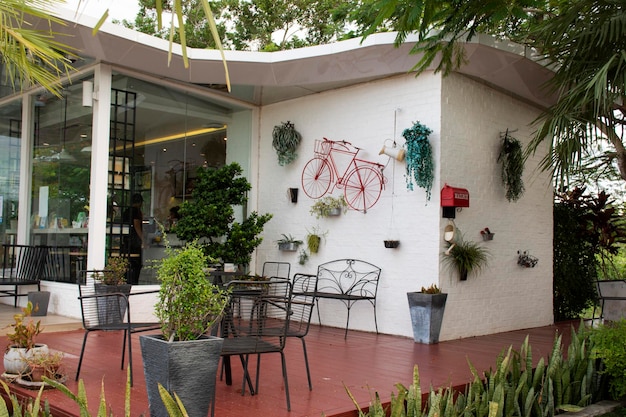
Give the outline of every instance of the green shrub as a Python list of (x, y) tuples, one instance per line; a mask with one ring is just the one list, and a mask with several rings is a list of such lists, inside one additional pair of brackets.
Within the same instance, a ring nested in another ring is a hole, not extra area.
[(609, 376), (609, 387), (612, 397), (616, 399), (626, 395), (626, 318), (619, 321), (606, 323), (596, 328), (591, 331), (591, 338), (593, 342), (593, 351), (594, 357), (601, 359), (602, 363), (601, 373)]
[[(379, 394), (375, 393), (368, 411), (359, 411), (359, 417), (385, 417), (389, 411), (391, 416), (422, 417), (507, 417), (512, 416), (535, 417), (551, 417), (562, 411), (574, 411), (599, 399), (599, 387), (596, 383), (596, 359), (591, 355), (589, 335), (581, 324), (577, 333), (572, 328), (572, 338), (566, 356), (563, 352), (561, 335), (556, 337), (551, 351), (547, 358), (541, 357), (533, 369), (532, 350), (527, 337), (518, 353), (510, 347), (499, 355), (495, 369), (480, 373), (470, 364), (473, 380), (467, 387), (464, 393), (455, 393), (452, 388), (431, 389), (427, 396), (427, 404), (422, 404), (418, 366), (414, 367), (413, 384), (408, 388), (396, 383), (397, 392), (391, 395), (390, 410), (384, 410)], [(346, 387), (348, 394), (358, 409), (359, 405)]]

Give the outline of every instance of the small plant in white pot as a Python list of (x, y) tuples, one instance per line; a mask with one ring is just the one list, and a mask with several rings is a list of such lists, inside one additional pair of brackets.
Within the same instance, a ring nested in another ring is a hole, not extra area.
[[(5, 350), (4, 361), (5, 373), (18, 376), (28, 372), (28, 358), (34, 355), (48, 353), (48, 346), (44, 344), (37, 344), (35, 341), (36, 336), (40, 334), (43, 329), (39, 320), (35, 322), (30, 317), (33, 311), (33, 306), (31, 302), (28, 302), (26, 307), (22, 308), (22, 312), (14, 315), (14, 322), (11, 326), (14, 331), (7, 333), (7, 337), (9, 344)], [(25, 320), (28, 316), (29, 320)]]
[(162, 335), (141, 335), (140, 340), (151, 415), (168, 415), (158, 392), (158, 384), (163, 385), (169, 392), (178, 394), (190, 415), (208, 415), (209, 408), (214, 401), (216, 374), (223, 340), (218, 337), (210, 336), (211, 330), (219, 321), (229, 298), (227, 292), (220, 287), (210, 283), (205, 274), (205, 268), (215, 261), (207, 257), (198, 243), (194, 241), (179, 249), (166, 248), (166, 255), (157, 268), (157, 277), (160, 281), (159, 299), (155, 307), (155, 313), (161, 325)]

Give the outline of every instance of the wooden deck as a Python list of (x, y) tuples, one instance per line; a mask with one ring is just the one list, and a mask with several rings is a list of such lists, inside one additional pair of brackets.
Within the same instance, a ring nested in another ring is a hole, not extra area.
[[(217, 383), (215, 416), (221, 417), (257, 415), (262, 416), (354, 416), (354, 407), (344, 389), (344, 383), (364, 407), (376, 390), (387, 401), (397, 382), (410, 385), (413, 365), (418, 363), (423, 391), (432, 386), (455, 386), (467, 383), (470, 379), (468, 360), (480, 371), (493, 367), (500, 352), (511, 345), (518, 350), (525, 336), (529, 336), (535, 360), (550, 353), (556, 333), (563, 334), (564, 344), (569, 342), (570, 328), (579, 324), (570, 322), (557, 325), (444, 342), (434, 345), (417, 344), (407, 338), (352, 331), (344, 341), (343, 329), (313, 326), (307, 338), (307, 342), (313, 382), (313, 391), (308, 389), (300, 340), (289, 340), (286, 354), (292, 409), (290, 413), (286, 409), (279, 355), (266, 355), (262, 362), (259, 394), (241, 396), (241, 368), (238, 361), (233, 361), (233, 386), (228, 386), (222, 381)], [(107, 403), (115, 416), (124, 416), (124, 395), (126, 372), (120, 370), (121, 332), (99, 332), (90, 335), (81, 376), (89, 397), (89, 408), (95, 412), (103, 383)], [(74, 378), (83, 336), (82, 330), (41, 333), (38, 341), (65, 353), (65, 368), (68, 378), (66, 385), (74, 392), (78, 388)], [(149, 415), (138, 337), (135, 334), (133, 344), (134, 372), (135, 382), (131, 392), (131, 416)], [(78, 415), (78, 407), (58, 391), (46, 390), (44, 395), (56, 411), (55, 415)], [(10, 384), (20, 394), (35, 395), (35, 392)], [(6, 336), (1, 336), (2, 342), (6, 344)]]

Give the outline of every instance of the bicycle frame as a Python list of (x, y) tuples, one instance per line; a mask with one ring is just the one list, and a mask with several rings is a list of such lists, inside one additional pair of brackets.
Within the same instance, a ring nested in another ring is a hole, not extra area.
[(377, 202), (386, 181), (383, 174), (384, 165), (356, 157), (361, 149), (345, 141), (332, 141), (325, 138), (323, 141), (316, 141), (315, 152), (315, 157), (306, 164), (302, 176), (303, 191), (311, 198), (320, 198), (328, 192), (333, 192), (335, 188), (343, 188), (345, 197), (349, 206), (355, 210), (365, 212)]

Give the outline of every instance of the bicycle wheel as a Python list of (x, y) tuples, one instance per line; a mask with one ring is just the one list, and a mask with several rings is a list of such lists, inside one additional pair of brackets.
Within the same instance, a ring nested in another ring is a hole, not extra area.
[(305, 166), (302, 173), (302, 187), (306, 195), (311, 198), (316, 199), (322, 197), (328, 190), (333, 179), (332, 172), (328, 163), (325, 159), (319, 158), (312, 158)]
[(383, 181), (379, 172), (374, 168), (367, 166), (359, 166), (350, 173), (345, 182), (344, 193), (346, 201), (351, 208), (355, 210), (365, 212), (377, 202), (381, 194), (383, 186)]

